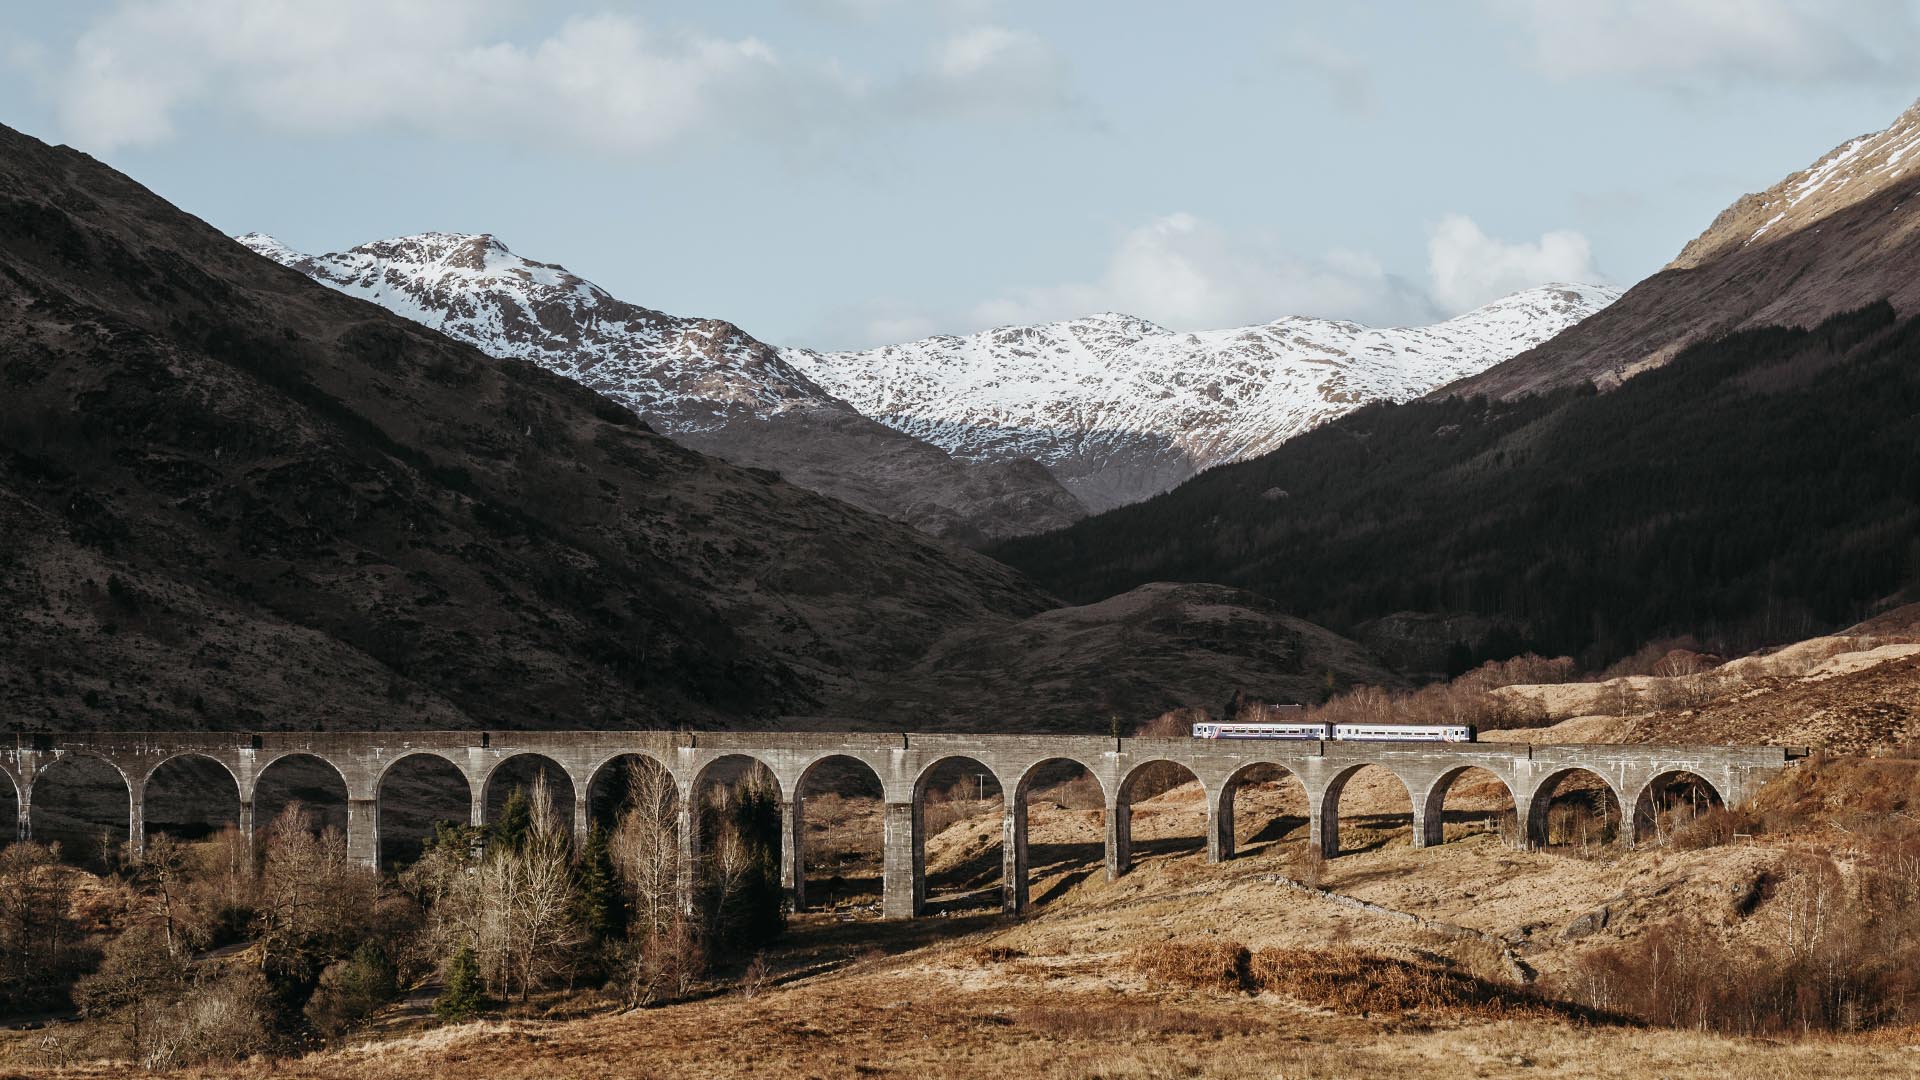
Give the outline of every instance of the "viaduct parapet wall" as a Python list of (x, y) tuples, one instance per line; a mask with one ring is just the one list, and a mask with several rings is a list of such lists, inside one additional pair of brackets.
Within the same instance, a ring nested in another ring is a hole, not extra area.
[(1296, 778), (1308, 797), (1310, 844), (1329, 857), (1339, 854), (1339, 795), (1350, 778), (1365, 765), (1378, 766), (1400, 779), (1411, 799), (1415, 847), (1439, 844), (1446, 790), (1463, 771), (1477, 767), (1500, 779), (1512, 796), (1523, 845), (1544, 843), (1551, 790), (1569, 772), (1587, 772), (1603, 780), (1622, 808), (1624, 841), (1639, 839), (1660, 785), (1684, 773), (1708, 784), (1726, 805), (1737, 805), (1806, 751), (1768, 746), (1368, 742), (1117, 738), (1087, 736), (745, 732), (463, 731), (459, 732), (209, 733), (108, 733), (0, 736), (0, 769), (17, 795), (20, 838), (30, 838), (33, 785), (49, 766), (70, 756), (94, 756), (113, 766), (128, 785), (129, 840), (136, 858), (145, 840), (144, 806), (148, 781), (164, 763), (184, 755), (210, 759), (230, 772), (238, 793), (241, 830), (251, 836), (256, 788), (275, 763), (297, 756), (315, 758), (337, 771), (347, 791), (349, 853), (368, 864), (379, 864), (380, 784), (394, 764), (420, 754), (445, 760), (466, 779), (473, 824), (484, 824), (489, 783), (503, 762), (530, 754), (556, 765), (571, 782), (576, 831), (589, 827), (588, 797), (597, 776), (628, 754), (653, 760), (671, 777), (678, 793), (682, 880), (688, 886), (701, 849), (694, 795), (717, 764), (744, 759), (764, 764), (778, 783), (783, 817), (783, 877), (796, 905), (805, 905), (801, 791), (810, 771), (829, 761), (852, 760), (872, 770), (884, 792), (883, 913), (893, 918), (917, 915), (925, 908), (924, 821), (928, 778), (941, 763), (963, 759), (996, 777), (1004, 794), (1003, 907), (1018, 912), (1027, 907), (1027, 801), (1039, 767), (1059, 760), (1078, 764), (1094, 777), (1105, 797), (1105, 871), (1116, 878), (1131, 866), (1131, 808), (1142, 767), (1172, 761), (1191, 772), (1205, 792), (1207, 857), (1216, 862), (1234, 857), (1233, 793), (1257, 765), (1278, 766)]

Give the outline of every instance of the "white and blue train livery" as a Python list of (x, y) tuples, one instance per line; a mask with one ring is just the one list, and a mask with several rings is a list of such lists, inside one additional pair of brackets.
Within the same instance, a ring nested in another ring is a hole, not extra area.
[(1321, 723), (1200, 723), (1192, 726), (1193, 737), (1212, 739), (1289, 739), (1322, 740), (1329, 738), (1328, 725)]
[(1206, 739), (1276, 739), (1350, 741), (1472, 742), (1477, 740), (1477, 730), (1471, 725), (1350, 724), (1300, 723), (1209, 723), (1194, 724), (1192, 728), (1192, 737)]

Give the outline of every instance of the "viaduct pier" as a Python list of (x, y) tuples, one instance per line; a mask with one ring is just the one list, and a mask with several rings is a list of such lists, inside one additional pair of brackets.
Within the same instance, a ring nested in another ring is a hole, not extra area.
[(594, 780), (626, 758), (646, 758), (665, 770), (677, 790), (682, 881), (690, 884), (701, 846), (695, 796), (716, 771), (756, 762), (768, 768), (779, 788), (782, 815), (782, 874), (796, 905), (805, 905), (803, 792), (810, 773), (828, 763), (855, 763), (873, 772), (883, 792), (883, 915), (910, 918), (925, 908), (924, 819), (929, 779), (937, 767), (958, 760), (997, 779), (1004, 796), (1003, 908), (1018, 913), (1028, 904), (1027, 809), (1029, 790), (1041, 767), (1062, 761), (1080, 765), (1097, 781), (1104, 798), (1106, 873), (1117, 878), (1131, 866), (1131, 808), (1142, 769), (1166, 761), (1190, 771), (1205, 793), (1207, 858), (1216, 862), (1234, 857), (1233, 793), (1257, 766), (1276, 766), (1301, 784), (1309, 809), (1309, 843), (1329, 857), (1339, 854), (1339, 796), (1347, 781), (1364, 766), (1378, 766), (1401, 780), (1411, 800), (1415, 847), (1441, 843), (1443, 801), (1450, 785), (1468, 768), (1484, 769), (1507, 786), (1526, 845), (1544, 842), (1553, 787), (1572, 773), (1593, 774), (1611, 791), (1621, 810), (1624, 841), (1633, 843), (1663, 785), (1683, 776), (1706, 785), (1727, 806), (1739, 803), (1806, 751), (1768, 746), (1370, 742), (1166, 739), (1041, 735), (602, 731), (464, 731), (452, 732), (0, 734), (0, 774), (13, 786), (22, 838), (30, 837), (34, 786), (50, 766), (73, 757), (95, 757), (112, 766), (127, 785), (129, 841), (137, 858), (145, 837), (144, 809), (149, 781), (164, 764), (182, 757), (206, 758), (224, 767), (238, 792), (240, 829), (251, 835), (259, 780), (283, 761), (314, 758), (337, 773), (347, 792), (349, 854), (370, 864), (379, 864), (382, 781), (397, 763), (425, 754), (445, 761), (466, 780), (472, 824), (484, 824), (489, 784), (504, 763), (531, 755), (555, 766), (571, 782), (575, 830), (585, 833)]

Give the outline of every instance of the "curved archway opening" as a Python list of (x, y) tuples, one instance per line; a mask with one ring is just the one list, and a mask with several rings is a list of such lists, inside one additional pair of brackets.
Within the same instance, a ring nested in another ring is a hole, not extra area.
[(1232, 851), (1223, 851), (1223, 856), (1261, 856), (1278, 854), (1288, 845), (1306, 842), (1310, 820), (1310, 805), (1304, 783), (1288, 769), (1272, 763), (1255, 763), (1241, 768), (1230, 777), (1220, 797), (1224, 817), (1223, 828), (1231, 828)]
[(291, 808), (306, 827), (316, 832), (332, 829), (344, 834), (349, 826), (349, 795), (344, 778), (334, 766), (322, 758), (307, 754), (290, 754), (271, 761), (257, 776), (254, 789), (255, 831), (263, 831), (282, 823), (282, 816)]
[(166, 834), (180, 840), (199, 841), (230, 828), (237, 829), (240, 821), (240, 794), (237, 780), (224, 764), (215, 759), (197, 754), (181, 754), (162, 763), (148, 775), (145, 785), (143, 816), (147, 835)]
[(1028, 892), (1033, 903), (1044, 903), (1068, 891), (1102, 867), (1105, 853), (1106, 794), (1099, 780), (1085, 764), (1071, 758), (1054, 758), (1035, 763), (1018, 780), (1013, 799), (1025, 852), (1026, 881), (1015, 886)]
[(439, 824), (468, 825), (471, 814), (471, 788), (463, 772), (452, 762), (434, 753), (411, 753), (392, 762), (380, 779), (375, 795), (379, 842), (379, 861), (383, 867), (402, 865), (418, 860), (426, 842)]
[(1378, 850), (1394, 844), (1412, 845), (1413, 817), (1413, 796), (1398, 776), (1381, 765), (1365, 764), (1348, 770), (1334, 779), (1324, 798), (1329, 818), (1322, 825), (1327, 855), (1364, 853)]
[(922, 809), (921, 857), (926, 875), (926, 894), (929, 906), (944, 910), (999, 907), (1004, 881), (1004, 791), (995, 773), (981, 762), (969, 757), (950, 757), (932, 764), (916, 781), (915, 799)]
[(41, 770), (33, 781), (30, 814), (32, 837), (40, 843), (59, 843), (63, 861), (103, 870), (123, 866), (130, 833), (132, 792), (128, 782), (117, 767), (105, 759), (88, 754), (65, 754)]
[(1135, 864), (1204, 851), (1206, 846), (1207, 794), (1192, 770), (1174, 761), (1158, 760), (1137, 765), (1121, 783), (1117, 804), (1128, 808), (1131, 861)]
[(486, 823), (495, 823), (516, 791), (524, 798), (531, 798), (542, 786), (551, 800), (553, 810), (558, 816), (562, 835), (571, 836), (575, 809), (575, 794), (572, 779), (563, 767), (548, 757), (533, 753), (520, 753), (501, 760), (487, 776), (484, 797), (484, 819)]
[(1451, 771), (1437, 780), (1430, 794), (1426, 815), (1427, 843), (1437, 844), (1491, 834), (1517, 846), (1520, 839), (1514, 799), (1509, 787), (1494, 773), (1477, 765)]
[(639, 939), (669, 929), (680, 915), (679, 896), (680, 841), (679, 834), (679, 791), (673, 776), (657, 759), (641, 754), (622, 754), (603, 764), (588, 781), (588, 812), (592, 827), (603, 831), (609, 854), (625, 894), (628, 933)]
[(1634, 812), (1634, 837), (1636, 842), (1647, 840), (1667, 844), (1683, 837), (1699, 822), (1714, 812), (1726, 809), (1724, 801), (1715, 787), (1703, 777), (1687, 770), (1674, 770), (1655, 777), (1639, 794)]
[(1533, 798), (1529, 826), (1529, 838), (1534, 845), (1561, 852), (1589, 856), (1597, 854), (1621, 838), (1623, 819), (1619, 800), (1605, 778), (1588, 770), (1573, 768), (1556, 773), (1543, 782)]
[(700, 771), (689, 787), (696, 826), (685, 844), (696, 858), (695, 877), (701, 909), (707, 913), (711, 947), (723, 953), (755, 948), (777, 936), (782, 928), (782, 788), (769, 767), (753, 757), (736, 754), (717, 758)]
[(623, 753), (601, 763), (588, 779), (587, 804), (590, 826), (611, 832), (618, 824), (623, 813), (643, 795), (651, 791), (658, 799), (664, 786), (666, 800), (677, 805), (678, 793), (677, 782), (663, 763), (650, 755), (638, 753)]
[(803, 876), (794, 895), (805, 906), (839, 909), (878, 905), (882, 899), (884, 862), (884, 793), (879, 776), (868, 764), (852, 757), (832, 756), (813, 762), (801, 775), (792, 794), (801, 859), (795, 872)]

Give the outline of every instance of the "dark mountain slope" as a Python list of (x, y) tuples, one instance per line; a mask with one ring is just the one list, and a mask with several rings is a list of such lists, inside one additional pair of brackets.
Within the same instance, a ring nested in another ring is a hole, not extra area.
[(907, 666), (956, 624), (1012, 622), (1053, 604), (1005, 567), (843, 504), (675, 446), (602, 397), (526, 363), (497, 360), (260, 258), (90, 158), (0, 128), (0, 723), (33, 726), (663, 725), (812, 710), (879, 673)]
[(1852, 139), (1763, 192), (1746, 195), (1727, 208), (1662, 271), (1634, 286), (1617, 302), (1540, 345), (1491, 368), (1433, 392), (1432, 397), (1481, 394), (1505, 398), (1592, 382), (1604, 388), (1668, 362), (1688, 345), (1737, 330), (1773, 326), (1812, 327), (1830, 316), (1885, 299), (1904, 317), (1920, 313), (1920, 203), (1912, 200), (1920, 185), (1920, 104), (1914, 105), (1881, 132)]
[(1524, 645), (1601, 660), (1660, 636), (1688, 631), (1736, 645), (1791, 638), (1852, 621), (1920, 577), (1920, 321), (1900, 321), (1882, 303), (1807, 330), (1757, 329), (1691, 348), (1671, 363), (1600, 395), (1585, 387), (1505, 402), (1476, 398), (1369, 407), (1253, 461), (1216, 469), (1153, 501), (1100, 515), (1058, 533), (1001, 544), (994, 553), (1067, 595), (1089, 599), (1153, 580), (1213, 581), (1252, 588), (1299, 616), (1346, 633), (1370, 620), (1405, 610), (1493, 616), (1510, 630), (1477, 643), (1483, 653), (1515, 652)]

